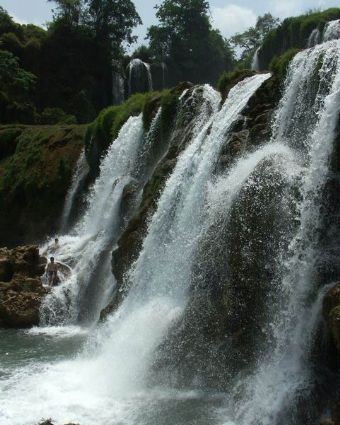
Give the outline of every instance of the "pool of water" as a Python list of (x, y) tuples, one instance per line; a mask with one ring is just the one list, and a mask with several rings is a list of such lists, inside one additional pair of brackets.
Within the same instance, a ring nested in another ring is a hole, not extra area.
[[(222, 423), (218, 413), (225, 400), (225, 395), (191, 390), (178, 390), (166, 388), (143, 388), (132, 384), (124, 389), (104, 379), (105, 369), (97, 368), (96, 350), (87, 349), (95, 340), (96, 331), (74, 327), (57, 328), (35, 328), (28, 331), (0, 330), (0, 425), (36, 425), (43, 419), (51, 418), (56, 425), (63, 425), (70, 422), (86, 425), (210, 425)], [(109, 368), (115, 369), (114, 361), (107, 366), (107, 373), (112, 373)]]

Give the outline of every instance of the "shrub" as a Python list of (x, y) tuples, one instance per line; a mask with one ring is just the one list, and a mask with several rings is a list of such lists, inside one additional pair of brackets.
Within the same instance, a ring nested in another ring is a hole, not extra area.
[(276, 57), (275, 56), (270, 65), (270, 69), (277, 78), (279, 81), (283, 82), (285, 79), (288, 68), (289, 65), (294, 56), (299, 52), (299, 49), (295, 49), (293, 48), (288, 50), (283, 54), (280, 56)]
[(77, 120), (75, 116), (67, 114), (61, 109), (59, 108), (45, 108), (42, 113), (41, 113), (39, 118), (39, 122), (44, 125), (65, 124), (71, 125), (77, 123)]

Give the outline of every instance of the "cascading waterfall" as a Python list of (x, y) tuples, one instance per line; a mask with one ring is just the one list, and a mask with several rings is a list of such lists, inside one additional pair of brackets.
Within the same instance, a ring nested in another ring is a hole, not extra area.
[[(62, 421), (66, 418), (74, 420), (76, 415), (84, 425), (95, 420), (99, 423), (117, 423), (122, 420), (128, 423), (145, 423), (139, 416), (144, 411), (143, 404), (148, 402), (148, 397), (141, 403), (135, 400), (133, 408), (126, 409), (126, 397), (135, 399), (136, 393), (145, 394), (145, 379), (152, 365), (153, 353), (165, 335), (169, 327), (176, 323), (186, 307), (194, 251), (198, 243), (206, 221), (204, 208), (212, 176), (222, 148), (234, 123), (252, 95), (270, 75), (262, 74), (244, 80), (231, 90), (226, 101), (219, 111), (221, 96), (207, 85), (203, 89), (203, 95), (213, 113), (210, 117), (205, 106), (198, 115), (190, 143), (179, 157), (174, 170), (167, 182), (159, 200), (156, 212), (150, 222), (140, 255), (125, 278), (131, 282), (130, 291), (119, 309), (99, 332), (95, 345), (89, 340), (89, 357), (84, 356), (73, 362), (61, 363), (56, 369), (52, 366), (27, 379), (26, 383), (21, 382), (33, 399), (22, 401), (20, 416), (24, 415), (30, 422), (34, 417), (46, 415), (51, 408), (57, 420)], [(122, 129), (119, 138), (126, 138), (123, 147), (116, 142), (111, 146), (112, 155), (108, 154), (101, 166), (101, 176), (93, 189), (93, 198), (97, 193), (110, 192), (104, 182), (110, 181), (112, 191), (112, 168), (105, 165), (117, 161), (117, 166), (122, 174), (121, 156), (117, 159), (117, 149), (133, 149), (124, 158), (131, 158), (136, 150), (135, 145), (140, 143), (140, 118), (132, 118)], [(106, 219), (110, 222), (112, 215), (102, 199), (99, 206), (94, 202), (78, 228), (98, 229)], [(6, 423), (17, 424), (18, 414), (14, 414), (11, 392), (16, 385), (14, 376), (5, 399), (1, 396), (1, 406), (7, 412)], [(65, 395), (58, 397), (58, 409), (53, 409), (54, 395), (41, 404), (32, 400), (50, 392), (44, 385), (53, 382), (54, 389), (60, 394), (58, 387)], [(62, 369), (68, 377), (69, 385), (60, 387), (61, 382), (57, 377)], [(37, 411), (29, 413), (27, 409), (30, 403), (37, 404)], [(41, 383), (38, 392), (29, 389), (36, 386), (37, 378)], [(98, 209), (109, 212), (103, 218)], [(190, 400), (190, 395), (182, 394), (185, 400)], [(104, 171), (111, 174), (102, 180)], [(92, 409), (85, 400), (91, 400)], [(95, 252), (92, 244), (91, 254)], [(82, 255), (87, 251), (86, 245)], [(79, 410), (75, 405), (81, 406)]]
[(82, 151), (77, 162), (75, 172), (73, 176), (71, 185), (66, 197), (63, 211), (62, 216), (60, 229), (63, 235), (69, 229), (69, 223), (72, 210), (76, 197), (78, 193), (81, 188), (82, 184), (88, 173), (89, 169), (85, 156), (85, 152)]
[[(60, 237), (59, 245), (53, 253), (57, 260), (72, 267), (70, 276), (47, 296), (41, 308), (42, 315), (41, 319), (43, 324), (73, 323), (78, 322), (84, 296), (84, 291), (88, 289), (92, 280), (101, 281), (101, 286), (97, 288), (95, 292), (99, 298), (104, 297), (106, 293), (112, 291), (114, 286), (113, 277), (110, 271), (110, 250), (119, 232), (121, 224), (120, 209), (124, 188), (135, 182), (134, 173), (137, 168), (138, 153), (143, 143), (143, 129), (142, 116), (130, 118), (121, 130), (117, 140), (112, 143), (110, 148), (100, 167), (100, 176), (96, 181), (88, 197), (88, 206), (84, 215), (75, 226), (69, 235)], [(88, 300), (95, 307), (95, 317), (103, 306), (105, 300)], [(102, 270), (98, 269), (98, 264), (102, 264)]]
[(326, 24), (323, 35), (323, 41), (326, 42), (331, 40), (338, 39), (340, 38), (340, 20), (333, 20), (335, 21), (331, 21)]
[[(258, 358), (254, 372), (236, 384), (230, 400), (227, 424), (234, 423), (240, 425), (258, 424), (262, 425), (296, 423), (312, 423), (317, 415), (309, 404), (309, 412), (299, 411), (298, 406), (311, 396), (313, 389), (312, 367), (310, 359), (313, 337), (319, 319), (321, 302), (327, 288), (323, 288), (319, 291), (315, 281), (316, 264), (318, 259), (318, 238), (321, 223), (322, 191), (326, 182), (328, 170), (339, 113), (340, 89), (340, 41), (324, 43), (324, 44), (298, 54), (291, 64), (283, 98), (277, 111), (274, 129), (273, 142), (282, 143), (295, 151), (297, 164), (302, 168), (300, 187), (301, 200), (298, 204), (299, 223), (295, 235), (290, 243), (289, 251), (282, 255), (282, 267), (277, 270), (278, 308), (272, 314), (270, 324), (273, 334), (267, 351)], [(319, 73), (315, 74), (319, 61), (323, 61)]]
[[(319, 282), (320, 238), (322, 232), (323, 192), (329, 177), (329, 169), (340, 111), (340, 41), (331, 40), (297, 54), (290, 65), (282, 98), (273, 117), (272, 136), (259, 146), (246, 145), (232, 160), (227, 169), (221, 169), (219, 161), (250, 98), (270, 76), (262, 73), (245, 79), (231, 89), (222, 107), (220, 95), (207, 85), (189, 92), (202, 91), (203, 100), (190, 135), (160, 195), (137, 258), (123, 278), (128, 290), (119, 307), (87, 342), (84, 351), (72, 360), (51, 363), (44, 360), (33, 365), (23, 362), (20, 368), (0, 374), (0, 422), (5, 425), (34, 425), (43, 417), (53, 416), (58, 425), (72, 421), (84, 424), (202, 425), (213, 424), (238, 425), (294, 425), (316, 423), (320, 415), (316, 394), (318, 389), (311, 358), (315, 332), (319, 323), (323, 296), (333, 282)], [(125, 187), (132, 185), (136, 188), (134, 203), (138, 204), (145, 177), (144, 164), (151, 142), (143, 133), (142, 117), (130, 118), (102, 160), (99, 177), (92, 188), (86, 212), (70, 234), (61, 238), (55, 256), (72, 266), (71, 276), (47, 298), (43, 307), (47, 323), (60, 323), (60, 316), (67, 322), (76, 323), (83, 300), (90, 298), (86, 290), (96, 271), (95, 303), (97, 314), (114, 285), (110, 267), (110, 254), (121, 228), (120, 209)], [(214, 352), (226, 354), (216, 368), (227, 377), (216, 394), (213, 389), (214, 379), (210, 380)], [(171, 373), (179, 371), (184, 364), (196, 368), (180, 382)], [(213, 317), (206, 316), (211, 299), (209, 291), (218, 293)], [(159, 111), (150, 128), (153, 133), (161, 116)], [(200, 362), (195, 359), (198, 349), (204, 350)], [(195, 345), (195, 340), (202, 326), (205, 332)], [(193, 303), (194, 296), (201, 297), (201, 303)], [(180, 100), (188, 101), (186, 91)], [(168, 365), (170, 373), (162, 375)]]

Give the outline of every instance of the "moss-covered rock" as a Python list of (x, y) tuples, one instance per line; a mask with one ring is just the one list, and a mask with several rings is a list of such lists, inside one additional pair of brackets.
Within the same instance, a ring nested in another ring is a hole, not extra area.
[(47, 235), (57, 231), (59, 218), (63, 207), (66, 194), (69, 187), (74, 167), (82, 148), (86, 127), (82, 126), (19, 126), (0, 126), (0, 146), (5, 146), (3, 156), (0, 160), (0, 245), (16, 245), (28, 242), (36, 242)]
[(147, 101), (158, 96), (154, 92), (141, 94), (139, 93), (130, 97), (127, 101), (120, 105), (112, 106), (103, 110), (92, 124), (89, 125), (85, 139), (85, 154), (93, 175), (98, 175), (100, 160), (110, 145), (117, 137), (121, 128), (130, 117), (138, 115), (143, 112), (144, 107)]
[(102, 111), (93, 123), (89, 125), (85, 140), (85, 153), (93, 175), (96, 176), (99, 170), (100, 160), (110, 145), (117, 137), (121, 128), (130, 117), (143, 113), (143, 118), (144, 128), (147, 133), (149, 129), (153, 118), (159, 107), (162, 106), (161, 127), (161, 131), (165, 134), (173, 119), (175, 114), (179, 95), (187, 88), (192, 85), (189, 83), (183, 83), (174, 88), (157, 92), (139, 93), (132, 96), (123, 104), (107, 108)]

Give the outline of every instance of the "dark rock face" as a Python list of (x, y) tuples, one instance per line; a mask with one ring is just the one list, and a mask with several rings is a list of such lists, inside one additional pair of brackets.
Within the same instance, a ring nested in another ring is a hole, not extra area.
[(327, 325), (328, 329), (337, 348), (340, 352), (340, 283), (338, 283), (327, 293), (324, 299), (323, 304), (323, 315)]
[(40, 277), (44, 272), (46, 263), (46, 259), (40, 256), (37, 246), (24, 246), (10, 250), (6, 248), (0, 249), (0, 325), (7, 327), (22, 328), (34, 326), (39, 324), (39, 310), (42, 299), (48, 291), (41, 283)]

